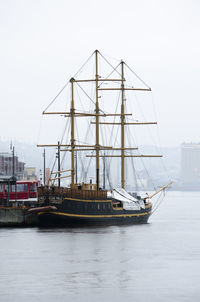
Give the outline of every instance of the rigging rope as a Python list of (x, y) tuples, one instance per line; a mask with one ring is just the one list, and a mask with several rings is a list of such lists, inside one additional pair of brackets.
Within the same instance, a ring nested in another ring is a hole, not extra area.
[[(156, 189), (155, 185), (151, 177), (150, 176), (150, 175), (146, 167), (142, 158), (141, 156), (140, 159), (142, 163), (144, 170), (145, 170), (148, 177), (151, 182), (151, 183), (153, 187), (155, 191)], [(132, 136), (133, 142), (134, 140), (134, 139), (131, 132), (130, 133), (131, 138)], [(138, 154), (141, 155), (141, 154), (138, 149)], [(139, 144), (134, 144), (137, 145)]]
[[(163, 148), (161, 146), (161, 142), (159, 130), (158, 124), (156, 128), (157, 130), (158, 141), (159, 145), (160, 153), (163, 154)], [(160, 158), (161, 162), (162, 165), (168, 178), (168, 180), (172, 181), (171, 180), (171, 178), (170, 178), (168, 170), (164, 162), (163, 158)], [(152, 105), (154, 112), (154, 113), (156, 120), (158, 120), (157, 117), (157, 113), (154, 101), (153, 91), (151, 94)]]
[[(86, 92), (80, 85), (77, 81), (77, 84), (84, 93), (90, 100), (95, 106), (96, 104), (92, 99), (91, 97), (90, 99), (90, 97)], [(105, 113), (105, 112), (99, 108), (99, 111), (103, 113), (104, 115)]]
[[(106, 165), (106, 170), (107, 176), (109, 183), (110, 188), (112, 189), (113, 186), (112, 185), (111, 178), (109, 176), (110, 168), (111, 170), (112, 156), (109, 160), (109, 157), (107, 161), (108, 163), (108, 168)], [(113, 123), (112, 128), (113, 129), (108, 128), (111, 133), (110, 136), (109, 145), (111, 145), (111, 141), (113, 137), (114, 125)], [(115, 137), (113, 146), (115, 146), (117, 141), (119, 129), (119, 127), (117, 127), (117, 132)], [(119, 92), (118, 97), (118, 99), (115, 111), (115, 114), (116, 114), (118, 106), (119, 106), (120, 94)], [(116, 117), (115, 115), (114, 117), (114, 122), (115, 124)], [(114, 149), (112, 152), (111, 150), (111, 155), (113, 155)]]
[[(137, 175), (134, 163), (133, 157), (129, 158), (131, 159), (131, 161), (133, 173), (135, 184), (135, 189), (137, 193), (138, 189), (137, 178), (139, 179), (140, 183), (140, 184), (144, 189), (143, 184), (141, 181), (140, 177)], [(131, 143), (130, 134), (129, 132), (129, 135), (127, 135), (128, 137), (129, 146), (133, 145)], [(131, 156), (133, 154), (132, 150), (131, 152)], [(128, 130), (130, 132), (130, 129), (129, 127)]]
[[(68, 128), (69, 120), (68, 118), (67, 121), (66, 121), (62, 137), (60, 143), (62, 145), (64, 138), (64, 136), (66, 132), (66, 131), (68, 127), (67, 137), (69, 133), (69, 126)], [(58, 162), (57, 154), (56, 152), (56, 157), (52, 166), (51, 173), (50, 172), (50, 177), (52, 177), (52, 172), (54, 171), (54, 167), (55, 167), (57, 160)], [(63, 163), (66, 155), (66, 152), (65, 152), (61, 160), (61, 167)], [(53, 186), (56, 180), (54, 180), (53, 181), (52, 180)], [(56, 173), (55, 176), (56, 178), (58, 175), (58, 173)], [(66, 148), (68, 148), (67, 146)]]
[[(70, 82), (70, 80), (67, 81), (67, 82), (63, 87), (53, 99), (43, 112), (45, 112), (54, 102), (63, 91), (67, 86)], [(75, 74), (74, 77), (75, 78), (78, 74), (88, 62), (91, 58), (93, 56), (94, 52), (88, 57), (88, 58), (85, 62), (79, 69)]]
[(148, 89), (152, 89), (137, 75), (125, 62), (125, 64), (130, 71), (144, 84)]
[[(158, 126), (156, 127), (157, 131), (157, 135), (158, 141), (157, 143), (152, 133), (150, 126), (147, 125), (148, 132), (151, 138), (151, 139), (154, 144), (156, 151), (159, 155), (160, 152), (161, 154), (163, 153), (161, 149), (160, 137), (159, 135)], [(146, 120), (146, 118), (139, 101), (137, 96), (136, 93), (134, 93), (135, 99), (137, 103), (139, 109), (144, 120), (145, 122)], [(170, 179), (168, 171), (164, 163), (163, 158), (160, 158), (161, 165), (162, 165), (165, 172), (168, 178), (168, 180), (171, 180), (171, 177)], [(151, 91), (152, 101), (152, 105), (154, 112), (155, 118), (157, 121), (157, 116), (154, 103), (153, 100), (153, 95)], [(159, 147), (158, 145), (159, 142)]]
[[(119, 63), (113, 70), (110, 74), (107, 74), (109, 75), (105, 78), (107, 79), (115, 72), (113, 71), (118, 71), (116, 70), (120, 65), (122, 63)], [(101, 81), (103, 82), (99, 84), (99, 88), (104, 82), (106, 81)], [(118, 82), (113, 81), (116, 83)]]
[[(111, 68), (114, 69), (116, 68), (102, 55), (103, 54), (99, 52), (99, 53), (104, 60), (105, 60), (108, 65), (110, 65)], [(121, 73), (116, 70), (116, 71), (120, 76), (121, 78)], [(119, 65), (121, 62), (117, 65), (119, 66)]]
[[(91, 161), (92, 158), (90, 158), (87, 169), (85, 169), (85, 166), (86, 162), (85, 160), (83, 161), (80, 155), (80, 157), (82, 167), (81, 175), (80, 176), (80, 180), (86, 178), (88, 173)], [(87, 141), (87, 138), (90, 132), (92, 118), (94, 117), (89, 117), (89, 125), (85, 135), (84, 141)], [(79, 92), (78, 94), (78, 90), (77, 88), (77, 92), (82, 108), (83, 106), (83, 111), (85, 111), (85, 109), (80, 97)], [(92, 102), (94, 103), (92, 99), (82, 88), (80, 85), (79, 86), (81, 89)], [(76, 127), (77, 134), (79, 137), (78, 132), (78, 128), (76, 123), (76, 125), (77, 129)], [(87, 144), (89, 143), (85, 143), (83, 144)]]
[(45, 113), (47, 109), (51, 106), (58, 97), (67, 86), (70, 82), (71, 81), (68, 81), (59, 92), (53, 99), (50, 103), (45, 109), (43, 112), (44, 113)]
[(162, 193), (161, 191), (161, 193), (154, 205), (153, 208), (151, 215), (155, 214), (154, 213), (159, 207), (163, 201), (167, 191), (165, 188), (165, 191), (164, 189)]

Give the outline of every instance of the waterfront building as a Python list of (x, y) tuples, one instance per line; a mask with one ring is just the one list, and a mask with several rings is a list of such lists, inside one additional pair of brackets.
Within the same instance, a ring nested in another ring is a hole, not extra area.
[(36, 172), (36, 168), (34, 167), (25, 167), (24, 172), (24, 180), (30, 180), (32, 181), (37, 179)]
[(11, 154), (7, 152), (0, 152), (0, 177), (9, 176), (11, 176), (10, 177), (14, 175), (18, 180), (23, 179), (24, 175), (24, 169), (25, 163), (20, 161), (19, 162), (18, 156)]

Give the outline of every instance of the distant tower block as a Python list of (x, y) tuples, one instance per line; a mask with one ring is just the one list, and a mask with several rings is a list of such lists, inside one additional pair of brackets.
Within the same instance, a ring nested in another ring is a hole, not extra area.
[(183, 143), (181, 146), (181, 178), (182, 186), (189, 189), (200, 189), (200, 143)]

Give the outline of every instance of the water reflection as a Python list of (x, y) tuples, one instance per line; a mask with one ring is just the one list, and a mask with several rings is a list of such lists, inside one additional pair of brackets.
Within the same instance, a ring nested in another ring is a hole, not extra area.
[[(198, 281), (200, 276), (200, 253), (199, 231), (200, 225), (199, 214), (200, 204), (196, 194), (192, 200), (192, 195), (171, 192), (165, 203), (151, 219), (149, 224), (134, 226), (121, 226), (74, 228), (4, 228), (0, 229), (0, 255), (1, 259), (0, 270), (0, 289), (1, 301), (61, 301), (65, 300), (82, 301), (102, 301), (120, 301), (124, 299), (128, 301), (158, 301), (191, 301), (198, 298), (200, 294)], [(190, 195), (190, 208), (187, 202)]]

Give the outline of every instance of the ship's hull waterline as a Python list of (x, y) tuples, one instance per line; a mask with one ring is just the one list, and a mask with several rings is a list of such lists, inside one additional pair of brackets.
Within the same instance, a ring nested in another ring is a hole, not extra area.
[(113, 208), (112, 200), (98, 200), (90, 201), (67, 198), (68, 199), (64, 199), (62, 203), (58, 205), (54, 204), (57, 208), (57, 211), (52, 211), (46, 212), (42, 211), (38, 213), (38, 221), (40, 225), (54, 226), (69, 225), (77, 226), (82, 225), (96, 225), (135, 224), (143, 224), (147, 223), (152, 209), (152, 204), (150, 203), (146, 205), (145, 209), (135, 210), (125, 210), (121, 207), (117, 208)]

